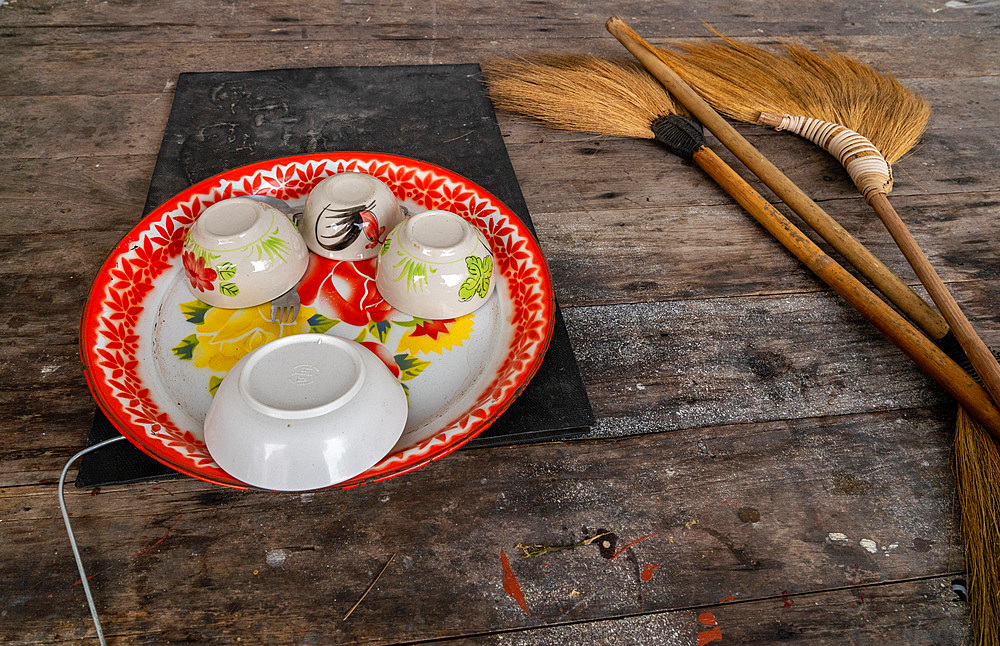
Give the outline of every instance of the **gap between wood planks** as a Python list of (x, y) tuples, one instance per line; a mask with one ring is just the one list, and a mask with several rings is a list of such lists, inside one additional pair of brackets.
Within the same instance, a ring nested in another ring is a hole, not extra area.
[[(784, 291), (780, 290), (711, 295), (681, 296), (673, 298), (642, 301), (637, 300), (617, 301), (609, 301), (598, 304), (583, 304), (575, 305), (571, 303), (563, 304), (560, 300), (559, 305), (564, 311), (635, 305), (647, 305), (659, 303), (671, 303), (691, 301), (715, 301), (728, 299), (751, 298), (786, 298), (801, 295), (805, 296), (826, 293), (837, 297), (836, 293), (830, 288), (819, 282), (817, 277), (817, 287), (813, 289), (800, 289)], [(961, 285), (965, 283), (983, 283), (981, 279), (972, 278), (966, 279), (944, 280), (946, 285)], [(906, 282), (911, 288), (923, 288), (919, 282)], [(980, 318), (970, 317), (973, 322), (980, 320), (992, 320), (992, 317), (985, 316)], [(844, 302), (844, 307), (851, 308), (848, 304)], [(803, 271), (809, 271), (803, 266)], [(873, 289), (878, 296), (880, 293)]]

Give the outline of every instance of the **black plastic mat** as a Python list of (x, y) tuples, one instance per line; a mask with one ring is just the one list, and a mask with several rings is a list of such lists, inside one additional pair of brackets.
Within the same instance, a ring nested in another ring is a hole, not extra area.
[[(424, 160), (461, 174), (497, 196), (534, 232), (529, 213), (512, 168), (492, 106), (483, 90), (478, 64), (461, 65), (317, 68), (244, 72), (181, 74), (146, 201), (146, 214), (190, 185), (228, 169), (268, 159), (315, 152), (348, 151), (386, 152)], [(586, 433), (594, 418), (558, 307), (551, 346), (539, 370), (523, 393), (501, 417), (466, 446), (481, 447), (574, 437)], [(76, 485), (82, 487), (147, 480), (180, 475), (127, 443), (118, 443), (83, 457)], [(119, 434), (98, 408), (88, 438), (88, 446)]]

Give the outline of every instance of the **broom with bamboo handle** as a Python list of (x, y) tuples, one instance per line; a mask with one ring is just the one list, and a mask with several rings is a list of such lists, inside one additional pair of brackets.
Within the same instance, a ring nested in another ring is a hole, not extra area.
[[(1000, 402), (1000, 365), (978, 334), (887, 197), (892, 187), (891, 165), (917, 142), (930, 112), (925, 102), (894, 80), (846, 56), (829, 50), (823, 57), (795, 44), (785, 44), (785, 56), (725, 37), (715, 31), (725, 44), (678, 44), (682, 52), (660, 49), (654, 51), (681, 77), (686, 77), (709, 103), (734, 118), (794, 132), (818, 144), (838, 159), (883, 223), (932, 298), (994, 401)], [(894, 294), (885, 293), (894, 302), (898, 302)]]
[[(561, 61), (557, 55), (537, 59), (550, 68), (561, 68), (562, 78), (568, 81), (553, 94), (551, 89), (532, 82), (527, 74), (520, 74), (516, 79), (508, 73), (508, 82), (522, 84), (518, 92), (523, 95), (527, 86), (532, 85), (532, 96), (528, 100), (509, 103), (506, 107), (552, 123), (551, 115), (558, 115), (558, 127), (571, 130), (600, 131), (604, 115), (600, 113), (606, 104), (612, 113), (624, 106), (634, 105), (634, 97), (639, 96), (659, 114), (640, 115), (636, 123), (629, 123), (627, 131), (614, 133), (641, 138), (651, 137), (650, 124), (657, 116), (677, 112), (672, 102), (653, 79), (646, 80), (610, 62), (594, 57), (586, 57), (586, 63)], [(804, 193), (799, 198), (789, 205), (845, 258), (866, 277), (929, 336), (937, 341), (948, 333), (948, 323), (900, 278)], [(572, 78), (573, 66), (591, 68), (580, 72), (580, 79)], [(505, 82), (495, 74), (491, 84), (494, 95), (499, 84)], [(791, 184), (785, 196), (798, 188)], [(507, 62), (507, 70), (514, 69), (514, 64)]]
[[(894, 275), (862, 245), (733, 128), (667, 66), (661, 61), (663, 77), (654, 72), (656, 76), (685, 108), (689, 111), (811, 227), (881, 291), (934, 339), (942, 338), (948, 333), (948, 324), (896, 276), (894, 281), (889, 277)], [(622, 20), (613, 17), (606, 25), (609, 31), (632, 51), (626, 42), (629, 38), (628, 34), (639, 38)], [(635, 51), (631, 52), (649, 69), (648, 61), (659, 61), (657, 51), (643, 41), (643, 46), (635, 45), (639, 51), (646, 52), (646, 60), (641, 59)]]
[(538, 61), (494, 61), (483, 64), (491, 96), (497, 106), (540, 119), (550, 125), (564, 129), (656, 139), (674, 153), (694, 161), (714, 179), (777, 239), (898, 346), (952, 395), (966, 404), (976, 417), (1000, 436), (1000, 413), (984, 390), (951, 359), (914, 327), (821, 250), (706, 146), (700, 126), (692, 119), (675, 114), (676, 108), (656, 80), (635, 66), (627, 67), (592, 57), (541, 57)]
[[(979, 420), (973, 418), (960, 405), (956, 422), (955, 449), (956, 480), (961, 511), (962, 531), (970, 583), (970, 622), (976, 645), (993, 646), (1000, 642), (1000, 557), (997, 553), (1000, 540), (1000, 449)], [(913, 122), (904, 120), (902, 127), (890, 122), (886, 141), (894, 145), (894, 161), (912, 146), (919, 134), (913, 132)], [(641, 52), (646, 59), (644, 50), (650, 47), (625, 26), (609, 20), (608, 27), (620, 32), (619, 40), (633, 53)], [(794, 78), (793, 70), (780, 71), (782, 61), (768, 61), (764, 67), (782, 78)], [(901, 107), (921, 110), (921, 104), (902, 100)], [(687, 86), (682, 81), (676, 85)], [(884, 119), (875, 123), (885, 124)]]

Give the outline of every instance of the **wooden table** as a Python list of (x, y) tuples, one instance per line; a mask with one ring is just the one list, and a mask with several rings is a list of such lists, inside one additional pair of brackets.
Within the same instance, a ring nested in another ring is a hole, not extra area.
[[(598, 422), (587, 440), (458, 452), (416, 472), (358, 490), (289, 494), (233, 491), (188, 478), (67, 493), (108, 642), (220, 644), (440, 643), (831, 644), (959, 644), (968, 609), (951, 588), (964, 571), (950, 455), (956, 405), (889, 343), (774, 242), (697, 169), (644, 142), (551, 131), (501, 114), (505, 141), (538, 230)], [(989, 345), (1000, 348), (1000, 205), (997, 8), (980, 0), (880, 3), (840, 0), (825, 3), (521, 2), (240, 3), (235, 1), (71, 2), (9, 0), (0, 7), (0, 202), (0, 329), (4, 343), (0, 376), (0, 643), (93, 643), (94, 634), (58, 510), (55, 483), (66, 460), (83, 447), (93, 408), (77, 354), (77, 324), (90, 282), (105, 256), (139, 218), (179, 72), (336, 65), (458, 63), (531, 51), (623, 52), (602, 25), (617, 13), (651, 39), (705, 36), (704, 21), (730, 35), (765, 42), (792, 36), (814, 46), (833, 45), (895, 75), (928, 98), (934, 113), (920, 147), (897, 165), (894, 203)], [(899, 274), (917, 283), (898, 251), (832, 158), (791, 136), (743, 126), (740, 130)], [(523, 559), (518, 543), (566, 546), (612, 531), (595, 543)], [(390, 567), (348, 620), (343, 617), (394, 553)]]

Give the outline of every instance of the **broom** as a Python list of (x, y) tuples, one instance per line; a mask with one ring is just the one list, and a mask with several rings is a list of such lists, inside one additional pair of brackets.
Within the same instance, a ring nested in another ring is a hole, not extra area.
[[(1000, 542), (1000, 484), (994, 476), (1000, 468), (1000, 453), (994, 440), (986, 435), (984, 428), (960, 406), (956, 424), (955, 459), (964, 541), (970, 581), (971, 602), (970, 623), (978, 644), (991, 646), (1000, 642), (1000, 600), (997, 596), (1000, 568), (996, 550)], [(606, 26), (612, 34), (647, 66), (658, 71), (657, 76), (670, 89), (678, 89), (687, 97), (686, 105), (699, 107), (698, 111), (714, 124), (723, 141), (734, 141), (739, 137), (727, 124), (704, 103), (664, 61), (673, 62), (663, 51), (656, 51), (619, 20), (611, 19)], [(916, 140), (909, 141), (905, 135), (894, 138), (898, 146), (891, 154), (902, 155)], [(771, 61), (781, 77), (791, 78), (787, 69), (782, 71), (783, 61)], [(690, 73), (690, 68), (677, 68)]]
[(725, 44), (677, 43), (683, 54), (662, 48), (658, 53), (717, 110), (737, 120), (764, 124), (801, 135), (826, 149), (844, 165), (853, 181), (880, 218), (932, 298), (993, 399), (1000, 403), (1000, 365), (977, 333), (889, 201), (892, 184), (891, 166), (915, 145), (923, 131), (930, 113), (926, 102), (893, 79), (856, 60), (830, 49), (820, 56), (797, 44), (786, 43), (782, 54), (724, 37), (715, 31)]
[[(618, 65), (592, 57), (577, 69), (571, 64), (562, 65), (563, 86), (546, 88), (543, 84), (534, 84), (537, 97), (520, 97), (515, 105), (515, 93), (511, 92), (507, 108), (546, 121), (558, 128), (605, 133), (610, 124), (614, 124), (614, 134), (638, 138), (652, 138), (651, 119), (676, 112), (671, 99), (665, 96), (660, 85), (647, 74), (623, 73)], [(943, 336), (949, 331), (946, 321), (866, 248), (814, 202), (803, 195), (803, 199), (790, 205), (815, 230), (934, 340)], [(615, 116), (616, 109), (635, 100), (635, 96), (653, 112)], [(529, 74), (523, 73), (515, 77), (513, 64), (507, 63), (511, 83), (522, 83), (519, 95), (532, 82)], [(553, 68), (561, 66), (557, 57), (538, 61)], [(506, 81), (495, 74), (491, 85), (495, 88)], [(557, 80), (550, 74), (546, 81), (551, 83)], [(503, 100), (504, 92), (493, 92)], [(599, 84), (593, 87), (587, 86), (587, 82)]]
[(620, 64), (593, 57), (548, 57), (519, 61), (503, 60), (487, 61), (483, 66), (490, 95), (497, 107), (534, 117), (555, 128), (656, 140), (673, 153), (693, 161), (704, 170), (780, 242), (889, 338), (989, 428), (1000, 436), (996, 407), (987, 394), (968, 374), (918, 330), (822, 251), (705, 145), (700, 126), (692, 118), (676, 114), (677, 108), (655, 79), (633, 64)]

